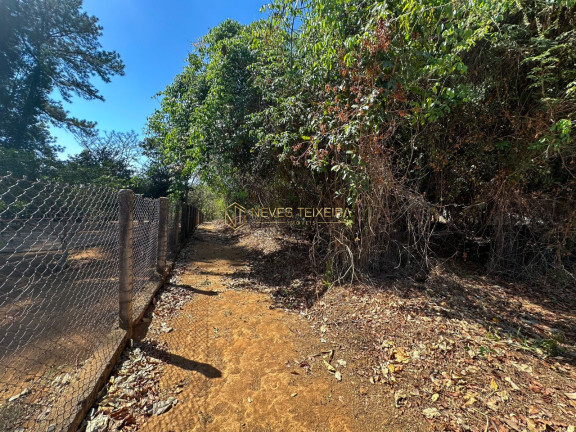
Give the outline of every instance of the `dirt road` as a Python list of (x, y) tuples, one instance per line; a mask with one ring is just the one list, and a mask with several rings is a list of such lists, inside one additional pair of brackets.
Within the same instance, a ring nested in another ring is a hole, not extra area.
[[(241, 244), (229, 245), (213, 225), (205, 224), (196, 234), (187, 265), (180, 270), (174, 284), (195, 294), (176, 314), (166, 318), (154, 318), (139, 329), (138, 338), (154, 338), (156, 343), (166, 345), (170, 354), (160, 379), (158, 393), (165, 398), (170, 395), (178, 401), (167, 413), (151, 416), (141, 429), (147, 431), (366, 431), (385, 430), (387, 410), (367, 414), (365, 398), (357, 393), (346, 372), (346, 362), (337, 351), (321, 343), (312, 333), (308, 321), (297, 314), (274, 308), (268, 295), (228, 287), (234, 272), (245, 265), (246, 251)], [(159, 328), (158, 334), (152, 336), (150, 329)]]
[[(487, 431), (530, 430), (573, 431), (576, 405), (576, 372), (572, 326), (574, 315), (568, 292), (548, 290), (545, 296), (527, 286), (497, 282), (480, 274), (463, 276), (436, 268), (424, 285), (402, 280), (373, 285), (333, 286), (329, 289), (309, 268), (307, 246), (296, 236), (265, 229), (250, 229), (240, 234), (225, 231), (221, 225), (203, 224), (178, 260), (170, 283), (161, 290), (138, 330), (132, 346), (126, 350), (95, 410), (90, 414), (87, 432), (147, 430), (151, 432), (218, 431), (355, 431)], [(522, 333), (541, 335), (533, 340), (506, 331), (522, 327)], [(544, 338), (550, 328), (557, 329), (565, 338)], [(545, 301), (562, 298), (564, 303)], [(528, 328), (524, 317), (532, 317)]]

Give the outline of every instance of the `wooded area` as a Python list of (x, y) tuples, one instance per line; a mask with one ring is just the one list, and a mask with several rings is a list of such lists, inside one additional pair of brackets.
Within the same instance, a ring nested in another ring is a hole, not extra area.
[(333, 0), (277, 1), (264, 8), (269, 17), (247, 26), (228, 20), (210, 31), (195, 46), (182, 73), (161, 93), (162, 107), (149, 119), (149, 146), (180, 180), (196, 174), (232, 201), (269, 206), (339, 206), (353, 209), (353, 217), (341, 225), (325, 225), (314, 230), (314, 254), (333, 281), (367, 271), (423, 275), (434, 257), (458, 256), (515, 277), (544, 275), (561, 284), (574, 284), (576, 225), (575, 185), (576, 155), (573, 126), (576, 96), (576, 3), (570, 0), (444, 2), (403, 0), (389, 2)]
[[(238, 201), (245, 205), (341, 207), (353, 210), (345, 223), (316, 227), (309, 233), (314, 239), (313, 256), (330, 280), (344, 280), (367, 273), (400, 274), (423, 277), (435, 257), (458, 257), (513, 276), (546, 276), (549, 282), (574, 284), (576, 226), (574, 118), (576, 90), (575, 2), (570, 0), (444, 2), (439, 0), (419, 1), (277, 0), (263, 8), (264, 18), (247, 26), (227, 19), (195, 43), (184, 69), (158, 97), (162, 106), (149, 119), (147, 136), (142, 142), (135, 132), (98, 132), (91, 122), (74, 118), (62, 106), (74, 95), (87, 99), (102, 98), (90, 80), (94, 75), (106, 82), (125, 68), (117, 53), (103, 50), (99, 42), (102, 30), (97, 19), (81, 11), (82, 1), (1, 1), (0, 92), (0, 158), (3, 172), (75, 183), (93, 183), (128, 187), (152, 197), (166, 195), (203, 202), (207, 216), (218, 215), (224, 202)], [(58, 146), (49, 133), (48, 125), (64, 126), (76, 134), (85, 151), (64, 161), (57, 158)], [(143, 153), (148, 157), (144, 167), (137, 168), (135, 162)]]

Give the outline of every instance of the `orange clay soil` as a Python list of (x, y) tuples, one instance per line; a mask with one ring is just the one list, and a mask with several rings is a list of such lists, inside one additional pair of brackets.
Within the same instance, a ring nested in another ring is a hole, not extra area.
[[(160, 395), (177, 397), (178, 403), (166, 413), (150, 417), (138, 430), (167, 432), (172, 431), (368, 431), (427, 430), (427, 424), (416, 418), (402, 417), (402, 428), (391, 411), (394, 403), (390, 394), (369, 394), (349, 376), (343, 358), (347, 355), (334, 347), (319, 342), (306, 319), (295, 313), (273, 308), (269, 295), (228, 288), (233, 272), (244, 267), (247, 250), (241, 243), (227, 246), (225, 237), (211, 224), (204, 224), (197, 232), (192, 243), (184, 252), (175, 284), (193, 291), (196, 295), (178, 311), (167, 318), (154, 317), (152, 323), (144, 323), (137, 331), (136, 337), (167, 345), (171, 360), (164, 366), (158, 389)], [(158, 319), (166, 323), (159, 328), (174, 329), (153, 334), (149, 329), (159, 327)], [(332, 372), (327, 364), (333, 365)]]

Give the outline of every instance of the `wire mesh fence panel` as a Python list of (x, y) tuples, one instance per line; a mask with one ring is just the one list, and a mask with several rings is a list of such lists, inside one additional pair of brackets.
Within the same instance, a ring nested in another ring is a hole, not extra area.
[(136, 301), (143, 292), (150, 281), (157, 276), (156, 269), (158, 233), (159, 211), (159, 201), (153, 199), (145, 198), (140, 195), (135, 195), (134, 204), (133, 243), (134, 283), (134, 289), (133, 294)]
[(58, 417), (63, 421), (66, 414), (57, 410), (74, 410), (79, 400), (69, 399), (69, 407), (56, 407), (56, 401), (65, 393), (75, 392), (81, 399), (84, 389), (93, 386), (92, 377), (82, 376), (84, 362), (97, 350), (98, 345), (117, 323), (118, 261), (118, 209), (116, 191), (103, 187), (82, 187), (32, 181), (5, 176), (0, 179), (0, 430), (59, 430)]
[[(82, 415), (82, 410), (97, 388), (110, 362), (126, 340), (127, 332), (119, 328), (119, 243), (120, 239), (118, 191), (102, 186), (67, 185), (0, 176), (0, 431), (63, 431)], [(179, 250), (182, 240), (182, 204), (171, 204), (168, 220), (168, 235), (159, 236), (160, 201), (136, 195), (134, 201), (131, 237), (133, 260), (132, 275), (133, 279), (132, 296), (136, 304), (135, 317), (142, 313), (158, 285), (158, 249), (165, 250), (167, 245), (172, 259)]]

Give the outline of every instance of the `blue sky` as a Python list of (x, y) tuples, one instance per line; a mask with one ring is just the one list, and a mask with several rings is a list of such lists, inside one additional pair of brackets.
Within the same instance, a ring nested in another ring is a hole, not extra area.
[[(66, 107), (74, 117), (98, 122), (97, 128), (103, 131), (125, 131), (134, 130), (141, 135), (147, 119), (160, 104), (152, 97), (166, 87), (183, 68), (187, 55), (191, 49), (191, 44), (207, 33), (209, 29), (228, 18), (247, 24), (261, 17), (259, 9), (267, 0), (212, 0), (208, 1), (190, 0), (84, 0), (84, 11), (97, 17), (104, 28), (101, 40), (104, 49), (119, 52), (126, 66), (124, 76), (115, 76), (108, 85), (97, 79), (93, 80), (106, 101), (87, 101), (76, 98)], [(81, 149), (71, 134), (62, 129), (51, 129), (59, 144), (67, 149), (62, 156), (78, 153)]]

